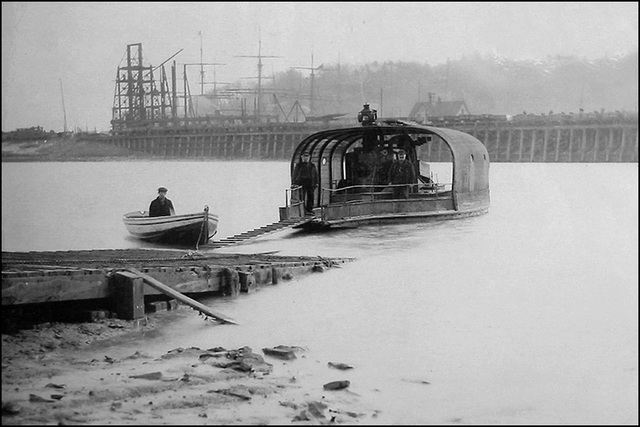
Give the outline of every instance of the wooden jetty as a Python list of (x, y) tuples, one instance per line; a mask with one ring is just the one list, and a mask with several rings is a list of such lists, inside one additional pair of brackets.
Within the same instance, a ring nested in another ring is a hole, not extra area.
[[(282, 280), (296, 277), (333, 267), (352, 260), (348, 258), (330, 259), (320, 257), (280, 256), (271, 253), (255, 254), (225, 254), (166, 249), (116, 249), (110, 250), (59, 251), (49, 252), (2, 252), (2, 309), (37, 304), (74, 301), (78, 302), (99, 300), (121, 319), (139, 319), (145, 316), (145, 297), (158, 296), (177, 298), (184, 303), (191, 296), (204, 295), (235, 296), (242, 292), (250, 292), (261, 286), (276, 284)], [(214, 311), (207, 313), (203, 308), (187, 303), (215, 320), (225, 323), (233, 323), (232, 319)]]
[(145, 283), (165, 294), (176, 299), (180, 302), (200, 311), (200, 312), (217, 320), (223, 323), (230, 323), (235, 324), (235, 321), (231, 320), (229, 317), (212, 309), (197, 301), (190, 298), (155, 279), (147, 274), (143, 273), (136, 269), (131, 267), (126, 270), (143, 279)]

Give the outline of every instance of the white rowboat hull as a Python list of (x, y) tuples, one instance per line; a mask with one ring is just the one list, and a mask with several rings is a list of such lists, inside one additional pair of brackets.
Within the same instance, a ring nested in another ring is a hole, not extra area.
[(129, 233), (138, 238), (147, 241), (167, 243), (201, 244), (205, 243), (217, 233), (218, 216), (207, 212), (201, 212), (192, 214), (152, 217), (148, 217), (148, 211), (135, 211), (127, 213), (123, 217), (123, 221)]

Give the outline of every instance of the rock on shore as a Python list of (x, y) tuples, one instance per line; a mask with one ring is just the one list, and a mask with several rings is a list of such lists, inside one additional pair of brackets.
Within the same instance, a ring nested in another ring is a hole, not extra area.
[[(277, 424), (355, 424), (371, 422), (377, 417), (378, 411), (364, 407), (358, 394), (345, 389), (326, 387), (299, 371), (301, 366), (296, 359), (269, 356), (269, 350), (263, 355), (247, 346), (236, 349), (214, 348), (203, 349), (196, 347), (170, 349), (163, 355), (150, 355), (142, 348), (135, 348), (143, 336), (182, 315), (190, 315), (190, 310), (178, 310), (151, 316), (144, 322), (131, 322), (106, 319), (100, 322), (76, 324), (46, 324), (34, 329), (2, 337), (2, 424), (173, 424), (182, 425), (201, 424), (254, 425)], [(276, 345), (270, 349), (285, 349), (301, 353), (301, 358), (314, 357), (299, 347)], [(114, 354), (129, 354), (122, 358)]]

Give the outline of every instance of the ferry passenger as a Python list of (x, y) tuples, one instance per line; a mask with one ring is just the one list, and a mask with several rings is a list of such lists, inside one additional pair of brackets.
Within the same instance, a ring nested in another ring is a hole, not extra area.
[(152, 201), (149, 208), (149, 217), (168, 216), (175, 215), (174, 207), (172, 201), (166, 198), (167, 188), (163, 186), (158, 188), (158, 194), (157, 198)]
[(393, 137), (390, 141), (391, 144), (396, 146), (399, 149), (404, 150), (407, 156), (408, 161), (414, 165), (414, 168), (417, 168), (417, 154), (414, 146), (417, 145), (410, 136), (406, 135), (398, 135)]
[[(376, 152), (372, 150), (368, 151), (363, 150), (359, 154), (357, 159), (358, 161), (356, 172), (356, 184), (364, 186), (370, 186), (375, 184), (375, 177), (378, 159), (378, 156)], [(366, 189), (362, 186), (362, 191), (371, 191), (370, 189)]]
[(393, 155), (390, 155), (388, 150), (385, 148), (379, 152), (378, 162), (376, 166), (376, 172), (377, 176), (376, 183), (378, 185), (386, 185), (389, 181), (389, 173), (390, 167), (393, 162)]
[(389, 171), (389, 185), (394, 185), (393, 190), (394, 198), (409, 198), (410, 187), (415, 183), (416, 179), (415, 170), (411, 162), (407, 160), (405, 150), (398, 150), (398, 160), (393, 162)]
[(295, 165), (294, 170), (292, 184), (302, 186), (302, 196), (305, 203), (305, 210), (307, 214), (313, 214), (314, 198), (314, 194), (315, 190), (318, 185), (318, 173), (315, 165), (310, 162), (310, 153), (303, 153), (301, 156), (301, 161)]

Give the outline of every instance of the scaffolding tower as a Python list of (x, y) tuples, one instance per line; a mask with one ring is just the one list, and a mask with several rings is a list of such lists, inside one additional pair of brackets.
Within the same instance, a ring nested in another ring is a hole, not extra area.
[[(117, 73), (111, 124), (113, 128), (125, 127), (130, 124), (174, 117), (177, 113), (175, 105), (175, 83), (171, 94), (169, 89), (167, 76), (163, 65), (155, 68), (143, 65), (142, 43), (127, 44), (126, 65), (118, 67)], [(154, 71), (160, 67), (160, 81), (158, 90), (154, 77)], [(173, 72), (175, 76), (175, 68)]]

